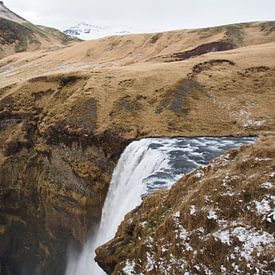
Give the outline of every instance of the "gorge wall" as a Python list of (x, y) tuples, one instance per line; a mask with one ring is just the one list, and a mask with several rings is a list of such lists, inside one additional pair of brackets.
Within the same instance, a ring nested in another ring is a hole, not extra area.
[[(117, 159), (127, 143), (124, 139), (107, 131), (99, 135), (95, 135), (92, 121), (96, 115), (94, 102), (89, 100), (84, 105), (81, 114), (81, 108), (77, 109), (83, 122), (89, 120), (89, 128), (84, 126), (77, 122), (78, 130), (86, 132), (67, 132), (65, 122), (49, 127), (43, 133), (40, 128), (43, 120), (43, 109), (36, 105), (43, 100), (43, 92), (34, 93), (32, 91), (28, 98), (26, 93), (19, 102), (12, 95), (1, 99), (1, 121), (0, 125), (1, 135), (1, 152), (0, 173), (1, 189), (0, 193), (1, 203), (1, 234), (0, 238), (1, 274), (62, 274), (65, 268), (67, 248), (70, 240), (75, 240), (75, 245), (80, 247), (85, 240), (88, 232), (99, 219), (101, 210), (110, 180), (111, 174)], [(47, 88), (44, 94), (48, 95), (55, 92)], [(83, 112), (88, 112), (84, 117)], [(43, 86), (40, 81), (39, 87)], [(91, 106), (91, 111), (87, 108)]]

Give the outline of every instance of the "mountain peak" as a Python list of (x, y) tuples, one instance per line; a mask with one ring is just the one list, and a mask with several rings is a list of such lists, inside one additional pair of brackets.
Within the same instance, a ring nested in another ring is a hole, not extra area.
[(125, 27), (119, 26), (103, 26), (96, 24), (89, 24), (85, 22), (81, 22), (76, 25), (65, 30), (64, 33), (69, 36), (78, 38), (83, 40), (87, 40), (101, 38), (107, 36), (116, 35), (120, 35), (133, 33), (135, 32), (133, 29)]

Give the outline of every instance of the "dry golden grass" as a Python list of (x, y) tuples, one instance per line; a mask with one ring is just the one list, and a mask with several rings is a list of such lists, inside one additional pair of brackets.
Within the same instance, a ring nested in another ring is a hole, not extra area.
[[(274, 72), (275, 64), (275, 42), (261, 45), (248, 47), (225, 52), (210, 53), (184, 61), (169, 63), (139, 63), (127, 66), (106, 68), (94, 68), (89, 66), (81, 69), (77, 64), (72, 65), (71, 72), (60, 72), (65, 70), (59, 58), (63, 58), (61, 52), (65, 54), (69, 49), (58, 51), (40, 58), (38, 53), (33, 53), (30, 62), (25, 62), (26, 54), (17, 55), (11, 58), (11, 64), (2, 59), (5, 65), (1, 66), (0, 92), (1, 110), (18, 114), (39, 111), (43, 118), (39, 126), (40, 133), (46, 133), (48, 128), (66, 120), (67, 130), (71, 132), (82, 132), (98, 134), (108, 129), (128, 139), (145, 136), (159, 136), (182, 135), (186, 136), (203, 135), (252, 135), (274, 131), (275, 103), (275, 76)], [(90, 118), (85, 108), (92, 99), (96, 115)], [(69, 81), (67, 86), (62, 84), (62, 79)], [(70, 60), (70, 55), (63, 59)], [(200, 66), (204, 69), (197, 71)]]
[[(262, 23), (251, 23), (235, 25), (231, 25), (212, 28), (193, 30), (183, 30), (153, 34), (142, 34), (119, 36), (113, 36), (91, 41), (85, 41), (64, 49), (56, 48), (48, 50), (38, 51), (18, 54), (5, 58), (0, 61), (0, 66), (4, 64), (12, 62), (16, 67), (17, 77), (23, 73), (23, 76), (27, 70), (30, 74), (25, 76), (25, 78), (35, 77), (35, 75), (53, 72), (60, 72), (82, 70), (86, 69), (90, 70), (94, 68), (96, 69), (123, 66), (131, 64), (149, 62), (162, 62), (164, 57), (170, 56), (176, 53), (190, 50), (207, 43), (223, 41), (229, 41), (236, 48), (275, 42), (275, 36), (274, 31), (268, 31), (274, 27), (275, 22), (264, 22)], [(236, 36), (242, 43), (236, 43)], [(9, 66), (3, 69), (8, 70)]]

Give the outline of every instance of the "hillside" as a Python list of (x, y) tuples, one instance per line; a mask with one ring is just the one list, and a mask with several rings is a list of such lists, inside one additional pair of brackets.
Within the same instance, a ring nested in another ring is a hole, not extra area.
[[(245, 47), (239, 49), (226, 52), (209, 53), (205, 55), (179, 62), (157, 63), (141, 63), (120, 67), (102, 68), (90, 66), (86, 63), (78, 63), (74, 58), (68, 56), (69, 49), (62, 50), (37, 58), (38, 53), (19, 55), (8, 58), (8, 63), (0, 67), (0, 84), (3, 88), (1, 93), (2, 111), (6, 118), (17, 116), (21, 117), (36, 114), (40, 117), (38, 127), (39, 133), (49, 137), (49, 129), (56, 130), (60, 133), (79, 136), (85, 134), (89, 136), (99, 135), (105, 131), (109, 131), (121, 137), (129, 139), (145, 136), (176, 135), (192, 136), (197, 135), (250, 135), (274, 131), (274, 77), (275, 43), (267, 43), (261, 45)], [(61, 60), (66, 62), (70, 60), (71, 64), (64, 65)], [(92, 108), (93, 112), (87, 113), (86, 108)], [(75, 54), (81, 54), (80, 50)], [(6, 63), (7, 59), (2, 60)]]
[[(168, 63), (186, 60), (212, 52), (225, 51), (250, 46), (267, 44), (275, 41), (275, 22), (266, 22), (246, 23), (194, 30), (182, 30), (162, 33), (113, 36), (91, 41), (85, 41), (64, 49), (44, 53), (43, 51), (21, 55), (16, 55), (6, 58), (0, 62), (0, 66), (5, 69), (4, 65), (11, 62), (17, 66), (27, 68), (25, 78), (31, 78), (48, 72), (42, 64), (46, 62), (50, 67), (52, 72), (58, 72), (82, 70), (98, 69), (123, 66), (140, 63), (151, 64)], [(35, 71), (32, 67), (35, 66)]]
[(244, 274), (250, 274), (258, 272), (262, 274), (271, 274), (274, 269), (274, 264), (273, 260), (275, 243), (274, 234), (274, 208), (275, 158), (275, 137), (261, 139), (254, 145), (247, 145), (239, 149), (235, 149), (214, 160), (207, 167), (199, 168), (181, 179), (168, 191), (160, 191), (146, 197), (140, 207), (128, 214), (123, 222), (119, 227), (114, 239), (96, 250), (97, 255), (96, 259), (108, 274), (168, 274), (183, 274), (184, 272), (204, 274)]
[[(49, 49), (44, 42), (34, 51), (22, 52), (13, 54), (16, 42), (10, 44), (5, 40), (2, 47), (6, 49), (4, 55), (11, 54), (0, 60), (0, 229), (0, 273), (17, 275), (24, 269), (28, 275), (37, 272), (43, 274), (64, 274), (67, 244), (72, 241), (77, 248), (84, 243), (88, 233), (98, 222), (113, 170), (121, 153), (129, 142), (142, 137), (155, 136), (236, 136), (271, 134), (275, 132), (275, 41), (274, 22), (257, 22), (194, 30), (183, 30), (164, 33), (117, 36), (91, 41), (82, 42), (63, 48), (58, 40), (57, 47)], [(24, 37), (32, 36), (29, 29)], [(42, 27), (46, 33), (51, 32), (48, 28)], [(19, 28), (27, 28), (21, 22)], [(8, 20), (12, 24), (19, 23)]]
[(18, 15), (14, 13), (7, 8), (1, 0), (0, 2), (0, 59), (11, 54), (19, 52), (32, 51), (40, 49), (51, 49), (51, 50), (69, 45), (76, 40), (68, 37), (64, 34), (58, 30), (41, 26), (37, 26), (24, 19)]

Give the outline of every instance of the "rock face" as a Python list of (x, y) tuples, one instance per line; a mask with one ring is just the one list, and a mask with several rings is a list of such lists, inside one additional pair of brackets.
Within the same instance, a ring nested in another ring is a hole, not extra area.
[(275, 137), (261, 138), (255, 145), (248, 145), (232, 150), (215, 160), (206, 167), (197, 169), (184, 177), (175, 184), (170, 191), (160, 191), (146, 197), (140, 207), (129, 213), (118, 229), (115, 238), (96, 250), (96, 260), (108, 274), (181, 274), (185, 272), (218, 274), (225, 273), (253, 273), (259, 271), (264, 273), (271, 274), (274, 267), (273, 259), (275, 243), (274, 232), (274, 213), (272, 209), (274, 204), (275, 162)]
[[(229, 27), (164, 33), (115, 37), (44, 51), (22, 52), (0, 59), (0, 260), (0, 274), (63, 274), (67, 247), (71, 241), (78, 247), (84, 242), (90, 229), (98, 222), (113, 169), (121, 152), (131, 140), (142, 137), (155, 136), (192, 136), (257, 135), (275, 131), (274, 88), (275, 49), (274, 22), (247, 24), (228, 33)], [(235, 47), (244, 46), (236, 50), (205, 53), (205, 44), (228, 39)], [(176, 60), (179, 56), (175, 54), (191, 50), (192, 58)], [(4, 47), (11, 45), (0, 34)], [(9, 39), (17, 41), (16, 34), (12, 31)], [(19, 23), (11, 21), (16, 31)], [(24, 36), (32, 35), (29, 27)], [(6, 24), (0, 24), (0, 30)]]
[[(94, 132), (97, 113), (96, 103), (92, 98), (79, 104), (70, 112), (79, 114), (79, 121), (76, 116), (72, 115), (73, 121), (68, 117), (60, 120), (55, 124), (42, 130), (43, 118), (43, 99), (47, 105), (46, 97), (54, 92), (51, 88), (46, 88), (45, 92), (38, 92), (24, 95), (24, 102), (15, 100), (13, 96), (2, 98), (1, 105), (0, 139), (1, 143), (0, 158), (0, 182), (1, 186), (0, 195), (1, 204), (0, 209), (0, 274), (62, 274), (65, 268), (67, 247), (72, 239), (78, 247), (85, 241), (88, 231), (98, 222), (110, 179), (116, 160), (127, 143), (115, 133), (105, 132), (98, 135)], [(59, 93), (63, 84), (68, 83), (68, 79), (61, 81)], [(44, 83), (40, 82), (37, 86), (42, 87)], [(39, 102), (40, 107), (35, 102)]]
[[(115, 163), (114, 152), (125, 146), (122, 141), (113, 138), (117, 148), (110, 152), (104, 145), (104, 139), (112, 139), (112, 137), (107, 134), (99, 138), (99, 142), (82, 141), (80, 137), (64, 138), (55, 143), (45, 140), (35, 133), (35, 125), (17, 125), (11, 124), (15, 131), (23, 134), (10, 139), (3, 145), (6, 149), (1, 158), (0, 176), (1, 180), (0, 239), (1, 274), (62, 274), (66, 260), (66, 250), (71, 240), (75, 240), (79, 245), (85, 241), (88, 231), (98, 222), (110, 179), (111, 173)], [(5, 130), (9, 129), (8, 118), (5, 122)], [(52, 139), (59, 139), (58, 134), (53, 134)]]

